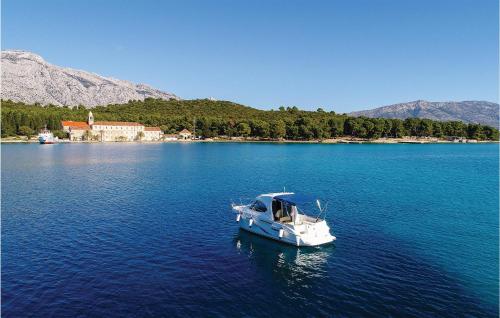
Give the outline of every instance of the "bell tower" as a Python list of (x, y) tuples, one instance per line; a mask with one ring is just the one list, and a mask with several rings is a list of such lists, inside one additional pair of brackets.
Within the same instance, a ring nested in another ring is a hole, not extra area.
[(89, 126), (94, 124), (94, 117), (91, 111), (89, 111), (88, 118), (87, 122)]

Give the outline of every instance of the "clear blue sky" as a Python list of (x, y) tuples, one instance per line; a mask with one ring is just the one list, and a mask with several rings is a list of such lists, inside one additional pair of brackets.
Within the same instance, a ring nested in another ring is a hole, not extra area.
[(498, 2), (494, 0), (394, 0), (294, 1), (287, 0), (247, 1), (239, 0), (181, 1), (109, 1), (2, 0), (2, 49), (22, 49), (41, 54), (49, 63), (81, 69), (112, 77), (149, 84), (187, 99), (211, 97), (239, 102), (254, 107), (266, 109), (295, 105), (305, 109), (323, 108), (343, 112), (420, 99), (436, 101), (453, 100), (481, 100), (498, 101)]

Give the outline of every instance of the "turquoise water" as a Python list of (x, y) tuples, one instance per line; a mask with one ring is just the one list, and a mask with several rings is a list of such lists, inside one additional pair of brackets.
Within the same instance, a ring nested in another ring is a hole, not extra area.
[[(2, 313), (5, 317), (34, 316), (239, 316), (288, 315), (292, 317), (317, 316), (394, 316), (417, 317), (498, 316), (498, 163), (499, 144), (459, 145), (344, 145), (215, 143), (211, 144), (108, 144), (2, 145)], [(239, 231), (230, 210), (231, 199), (250, 198), (262, 193), (282, 190), (285, 185), (286, 190), (317, 195), (329, 201), (327, 219), (337, 237), (336, 244), (315, 248), (294, 248)]]

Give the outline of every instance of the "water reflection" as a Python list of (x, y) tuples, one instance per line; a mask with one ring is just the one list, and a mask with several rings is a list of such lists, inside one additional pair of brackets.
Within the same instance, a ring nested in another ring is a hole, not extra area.
[(241, 230), (240, 229), (234, 240), (235, 245), (239, 253), (247, 256), (260, 268), (267, 272), (273, 271), (274, 278), (283, 279), (289, 284), (299, 283), (303, 284), (310, 279), (316, 279), (327, 275), (327, 264), (328, 258), (333, 256), (334, 245), (329, 245), (318, 247), (303, 247), (299, 248), (278, 242)]

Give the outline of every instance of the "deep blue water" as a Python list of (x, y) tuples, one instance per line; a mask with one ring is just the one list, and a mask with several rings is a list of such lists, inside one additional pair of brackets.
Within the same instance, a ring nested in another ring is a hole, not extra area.
[[(319, 316), (494, 317), (498, 315), (498, 250), (499, 144), (463, 145), (392, 145), (222, 144), (110, 144), (2, 145), (2, 313), (4, 317), (45, 316), (228, 316), (260, 317), (265, 316), (315, 317)], [(285, 185), (286, 190), (317, 195), (330, 201), (327, 217), (337, 238), (336, 244), (315, 248), (295, 248), (239, 231), (230, 208), (231, 199), (250, 198), (261, 193), (282, 190)]]

